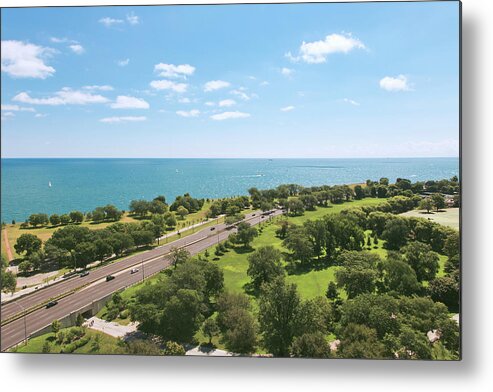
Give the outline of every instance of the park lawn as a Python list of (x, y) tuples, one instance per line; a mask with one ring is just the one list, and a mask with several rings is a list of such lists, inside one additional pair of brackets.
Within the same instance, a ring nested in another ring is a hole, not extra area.
[[(90, 340), (83, 346), (76, 349), (73, 353), (82, 354), (110, 354), (119, 352), (119, 339), (98, 331), (87, 329), (85, 336), (89, 336)], [(30, 338), (27, 345), (21, 344), (16, 349), (10, 350), (21, 353), (42, 353), (42, 348), (47, 340), (51, 346), (51, 353), (59, 353), (62, 347), (56, 342), (54, 334), (51, 332), (31, 339)], [(97, 336), (99, 336), (99, 349), (96, 351), (93, 345)], [(71, 328), (64, 328), (60, 330), (66, 332)]]
[(359, 200), (354, 200), (340, 204), (332, 204), (328, 207), (317, 207), (317, 210), (313, 211), (305, 211), (305, 214), (302, 216), (293, 217), (289, 217), (289, 222), (296, 224), (303, 224), (307, 219), (315, 220), (321, 218), (326, 215), (329, 214), (339, 213), (343, 210), (356, 207), (369, 206), (375, 206), (379, 204), (384, 203), (387, 199), (371, 198), (367, 198)]
[[(215, 257), (212, 250), (209, 250), (209, 259), (213, 259), (224, 272), (225, 290), (236, 292), (244, 292), (244, 286), (251, 281), (247, 274), (248, 264), (247, 256), (254, 250), (246, 251), (241, 248), (235, 248), (230, 250), (222, 256)], [(291, 275), (287, 275), (287, 282), (298, 284), (298, 289), (302, 297), (307, 299), (322, 295), (324, 296), (329, 282), (335, 280), (334, 274), (338, 267), (330, 267), (323, 270), (313, 270), (303, 274)], [(380, 199), (366, 198), (366, 199), (354, 201), (326, 208), (319, 207), (316, 211), (306, 211), (303, 216), (287, 218), (292, 223), (301, 224), (309, 219), (313, 220), (318, 219), (328, 214), (339, 213), (344, 209), (352, 207), (367, 205), (375, 205), (384, 201)], [(287, 251), (282, 245), (282, 240), (277, 237), (275, 233), (278, 227), (277, 222), (287, 217), (279, 216), (258, 226), (262, 231), (259, 236), (252, 243), (252, 248), (256, 249), (262, 246), (271, 245), (283, 252)], [(376, 252), (385, 257), (386, 252), (383, 248), (383, 241), (380, 240), (377, 249), (372, 249), (372, 252)], [(345, 296), (345, 293), (341, 291), (341, 296)]]

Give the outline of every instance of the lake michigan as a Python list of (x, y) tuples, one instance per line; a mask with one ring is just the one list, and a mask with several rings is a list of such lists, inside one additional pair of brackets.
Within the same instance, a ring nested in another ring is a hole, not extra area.
[(388, 177), (392, 183), (399, 177), (408, 179), (412, 181), (449, 178), (459, 174), (459, 158), (311, 159), (123, 159), (1, 159), (1, 220), (8, 223), (12, 220), (23, 221), (32, 213), (65, 213), (75, 210), (86, 212), (103, 205), (113, 204), (126, 211), (132, 199), (151, 199), (158, 195), (165, 195), (168, 201), (173, 201), (176, 196), (187, 192), (197, 198), (216, 198), (248, 194), (247, 190), (251, 187), (262, 189), (272, 188), (284, 183), (295, 183), (306, 186), (361, 183), (368, 179), (377, 180), (381, 177)]

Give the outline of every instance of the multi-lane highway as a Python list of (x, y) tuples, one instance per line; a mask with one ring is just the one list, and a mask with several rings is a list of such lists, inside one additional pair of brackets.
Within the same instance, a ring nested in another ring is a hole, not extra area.
[[(51, 324), (53, 320), (62, 318), (105, 296), (139, 281), (169, 266), (170, 261), (167, 257), (172, 247), (184, 247), (193, 255), (226, 239), (235, 229), (227, 229), (226, 224), (217, 224), (200, 230), (186, 237), (115, 263), (94, 270), (88, 276), (72, 278), (64, 282), (53, 285), (1, 306), (2, 320), (6, 320), (21, 312), (22, 316), (8, 323), (1, 327), (1, 350), (3, 351), (15, 345), (25, 339), (25, 337)], [(24, 315), (23, 309), (33, 308), (46, 302), (51, 298), (58, 297), (65, 293), (70, 293), (59, 300), (57, 305), (48, 309), (42, 307)], [(247, 215), (244, 219), (253, 225), (267, 219), (258, 212), (254, 212)], [(135, 266), (141, 269), (138, 273), (131, 274), (130, 269)], [(108, 275), (112, 275), (116, 278), (108, 282), (103, 279)], [(270, 216), (275, 216), (281, 214), (282, 210), (276, 210)]]

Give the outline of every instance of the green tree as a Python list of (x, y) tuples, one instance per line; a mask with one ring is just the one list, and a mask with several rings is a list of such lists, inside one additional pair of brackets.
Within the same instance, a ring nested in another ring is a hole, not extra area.
[(184, 347), (180, 344), (173, 341), (167, 341), (165, 345), (164, 351), (164, 355), (169, 356), (181, 356), (185, 355), (185, 351)]
[(264, 338), (264, 346), (273, 354), (277, 356), (288, 356), (293, 339), (297, 331), (298, 323), (298, 319), (301, 303), (299, 295), (294, 284), (287, 285), (283, 278), (278, 278), (271, 283), (263, 285), (259, 301), (259, 314), (260, 328)]
[(204, 335), (208, 337), (209, 339), (208, 344), (210, 345), (212, 344), (212, 340), (214, 336), (217, 336), (220, 331), (216, 321), (212, 318), (209, 318), (205, 320), (205, 321), (202, 328)]
[(88, 242), (84, 242), (77, 244), (74, 250), (73, 256), (77, 267), (81, 267), (85, 268), (89, 264), (96, 260), (96, 247), (94, 243)]
[(349, 358), (360, 359), (364, 358), (369, 359), (378, 359), (385, 358), (385, 347), (379, 339), (375, 330), (364, 325), (352, 323), (350, 323), (341, 331), (341, 341), (338, 350), (338, 356), (342, 358)]
[(84, 214), (82, 212), (78, 211), (73, 211), (69, 213), (70, 219), (73, 223), (79, 223), (83, 222), (84, 218)]
[(386, 242), (385, 244), (386, 248), (393, 250), (398, 250), (407, 243), (408, 238), (410, 231), (409, 225), (407, 223), (404, 219), (395, 218), (385, 223), (385, 228), (381, 236)]
[(60, 216), (57, 214), (52, 214), (49, 218), (50, 223), (52, 226), (56, 226), (60, 224), (61, 223)]
[(438, 193), (436, 193), (431, 196), (431, 197), (433, 204), (437, 212), (441, 209), (445, 208), (445, 200), (444, 196)]
[[(136, 355), (157, 356), (164, 355), (164, 351), (160, 349), (158, 345), (150, 340), (146, 339), (133, 339), (126, 342), (127, 347), (126, 348), (126, 352), (131, 355)], [(177, 343), (171, 342), (166, 343), (172, 343), (176, 344)], [(168, 355), (174, 355), (172, 354), (165, 354)], [(182, 350), (184, 348), (180, 346)], [(183, 355), (184, 354), (178, 354)]]
[(434, 204), (431, 198), (427, 197), (423, 199), (422, 199), (419, 205), (419, 209), (428, 211), (426, 212), (429, 213), (430, 213), (434, 206)]
[(25, 252), (27, 257), (31, 254), (40, 250), (42, 245), (42, 241), (36, 236), (32, 234), (22, 234), (17, 240), (14, 246), (15, 251), (20, 254)]
[(302, 264), (308, 264), (312, 259), (315, 255), (315, 252), (313, 242), (309, 238), (304, 228), (300, 226), (291, 226), (288, 231), (287, 235), (283, 242), (284, 247), (291, 251), (291, 255), (290, 256), (292, 260), (297, 261), (299, 260)]
[(305, 208), (303, 202), (298, 198), (294, 198), (296, 199), (289, 199), (287, 203), (287, 205), (288, 211), (291, 216), (300, 216), (304, 214), (305, 210)]
[(291, 354), (293, 357), (308, 358), (330, 358), (330, 347), (322, 332), (315, 332), (313, 333), (306, 333), (298, 337), (295, 337), (291, 346)]
[(33, 264), (29, 261), (25, 260), (27, 261), (21, 261), (23, 262), (19, 263), (18, 268), (21, 273), (25, 273), (29, 272), (33, 270)]
[(441, 302), (450, 308), (457, 308), (459, 304), (459, 300), (460, 294), (459, 295), (460, 286), (458, 281), (454, 277), (450, 276), (445, 276), (434, 279), (429, 282), (428, 291), (431, 297), (434, 301)]
[(70, 216), (68, 214), (64, 214), (60, 216), (60, 221), (62, 225), (68, 225), (66, 224), (70, 223)]
[(439, 264), (439, 258), (438, 254), (431, 250), (430, 245), (416, 241), (410, 243), (402, 249), (404, 259), (413, 269), (419, 282), (432, 280), (437, 275)]
[(386, 291), (392, 291), (402, 295), (408, 296), (419, 293), (421, 289), (421, 285), (419, 283), (415, 272), (411, 266), (402, 260), (400, 254), (393, 252), (389, 252), (387, 259), (383, 262), (382, 267), (384, 274), (383, 283)]
[(257, 229), (253, 228), (249, 223), (245, 222), (238, 223), (236, 239), (238, 243), (243, 245), (243, 247), (248, 248), (253, 240), (254, 238), (258, 236), (258, 232)]
[(189, 212), (185, 207), (181, 206), (179, 206), (176, 211), (176, 214), (181, 218), (179, 219), (184, 220), (185, 218), (189, 213)]
[(187, 249), (183, 248), (172, 248), (171, 251), (170, 257), (171, 263), (174, 267), (175, 268), (179, 265), (184, 263), (190, 259), (190, 253)]
[(270, 283), (276, 278), (284, 275), (284, 269), (281, 262), (281, 252), (270, 245), (268, 246), (261, 247), (247, 257), (249, 265), (247, 272), (248, 276), (251, 278), (254, 288), (258, 291), (263, 283)]
[(56, 337), (61, 328), (61, 324), (59, 320), (54, 320), (51, 325), (51, 329), (55, 336)]
[(372, 269), (360, 266), (350, 267), (351, 268), (344, 267), (336, 271), (335, 275), (338, 287), (344, 288), (349, 298), (353, 298), (363, 293), (370, 293), (374, 292), (376, 286), (377, 272)]
[(335, 282), (331, 281), (332, 282), (329, 282), (326, 292), (326, 297), (330, 300), (335, 300), (339, 298), (339, 294), (337, 288), (337, 286)]
[(144, 217), (149, 212), (150, 204), (148, 201), (144, 200), (132, 200), (130, 203), (129, 208), (130, 212), (137, 215)]

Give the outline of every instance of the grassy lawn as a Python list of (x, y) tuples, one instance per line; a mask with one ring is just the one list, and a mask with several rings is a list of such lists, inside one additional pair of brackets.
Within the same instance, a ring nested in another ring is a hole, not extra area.
[[(85, 345), (76, 349), (73, 353), (84, 354), (108, 354), (115, 353), (115, 350), (118, 350), (118, 345), (119, 339), (113, 337), (98, 331), (87, 329), (86, 334), (90, 339)], [(50, 353), (59, 353), (63, 346), (58, 344), (53, 333), (48, 333), (29, 340), (27, 345), (22, 344), (12, 351), (23, 353), (42, 353), (43, 346), (47, 340), (48, 341), (51, 349)], [(99, 349), (95, 348), (94, 343), (99, 335)], [(67, 328), (60, 330), (66, 332), (71, 328)]]

